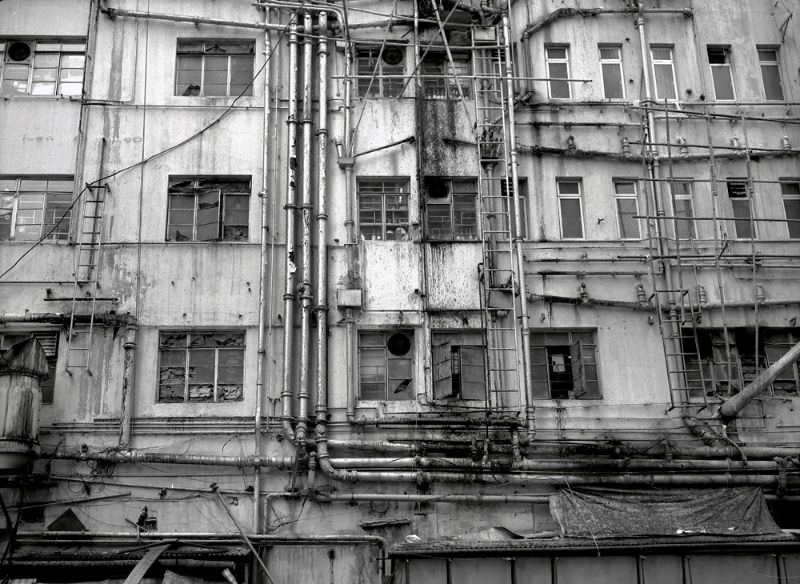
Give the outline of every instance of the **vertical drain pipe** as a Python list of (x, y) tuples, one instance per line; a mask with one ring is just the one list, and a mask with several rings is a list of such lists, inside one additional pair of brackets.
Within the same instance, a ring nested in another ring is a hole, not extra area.
[(303, 49), (302, 129), (303, 134), (302, 145), (302, 202), (301, 206), (302, 230), (302, 247), (301, 251), (302, 271), (301, 294), (301, 328), (300, 381), (298, 395), (298, 420), (295, 439), (298, 446), (303, 450), (307, 431), (308, 407), (310, 384), (310, 352), (311, 336), (310, 325), (312, 293), (311, 212), (311, 177), (312, 173), (311, 154), (312, 109), (311, 96), (312, 54), (313, 43), (311, 14), (305, 11), (303, 19), (303, 30), (304, 34)]
[(295, 257), (295, 222), (297, 166), (297, 72), (298, 31), (296, 15), (292, 15), (289, 27), (289, 97), (287, 127), (288, 155), (287, 188), (287, 197), (285, 207), (285, 264), (284, 321), (283, 372), (281, 399), (282, 403), (282, 425), (285, 438), (293, 441), (295, 437), (291, 422), (292, 418), (293, 402), (293, 343), (295, 275), (296, 270)]
[[(259, 194), (261, 210), (261, 231), (259, 263), (259, 303), (257, 360), (256, 399), (254, 414), (254, 457), (260, 457), (262, 449), (262, 440), (261, 425), (265, 387), (264, 380), (266, 373), (266, 355), (265, 344), (267, 323), (266, 316), (266, 307), (270, 299), (266, 271), (269, 232), (268, 225), (269, 177), (268, 169), (270, 158), (270, 96), (271, 88), (270, 84), (271, 40), (270, 32), (266, 26), (269, 22), (269, 7), (263, 7), (265, 24), (264, 47), (265, 69), (264, 76), (264, 96), (262, 138), (262, 161), (261, 190)], [(253, 499), (253, 533), (261, 534), (261, 467), (255, 467), (254, 472)]]
[(317, 239), (317, 303), (316, 307), (317, 325), (316, 409), (316, 432), (318, 440), (326, 440), (327, 404), (327, 338), (328, 330), (327, 317), (328, 313), (327, 280), (327, 145), (328, 138), (327, 121), (327, 68), (328, 50), (327, 27), (327, 12), (320, 12), (318, 16), (318, 62), (319, 88), (318, 103), (319, 115), (317, 135), (318, 144)]

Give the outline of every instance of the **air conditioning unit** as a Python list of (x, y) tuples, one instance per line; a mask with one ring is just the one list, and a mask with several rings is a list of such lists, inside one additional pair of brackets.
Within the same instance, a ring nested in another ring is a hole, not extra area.
[(6, 55), (5, 59), (7, 63), (26, 64), (31, 62), (33, 55), (33, 44), (25, 41), (8, 41), (6, 49)]

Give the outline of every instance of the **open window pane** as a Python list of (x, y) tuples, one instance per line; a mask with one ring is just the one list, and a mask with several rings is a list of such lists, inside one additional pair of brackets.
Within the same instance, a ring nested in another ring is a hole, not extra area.
[(166, 237), (168, 241), (247, 241), (249, 234), (249, 216), (250, 186), (249, 179), (209, 177), (197, 177), (185, 179), (172, 179), (170, 183), (167, 233)]

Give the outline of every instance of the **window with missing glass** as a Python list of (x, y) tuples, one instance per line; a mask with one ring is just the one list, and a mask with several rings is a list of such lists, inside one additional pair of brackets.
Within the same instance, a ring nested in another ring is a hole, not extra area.
[(43, 238), (51, 240), (64, 240), (68, 239), (72, 212), (73, 179), (69, 177), (0, 177), (0, 240), (25, 241), (37, 241)]
[(359, 213), (359, 227), (362, 237), (368, 240), (390, 240), (403, 241), (409, 239), (409, 179), (405, 177), (374, 178), (358, 177), (357, 182)]
[(184, 96), (237, 97), (241, 95), (252, 96), (252, 85), (255, 41), (249, 40), (193, 40), (179, 39), (177, 45), (175, 95)]
[(405, 83), (403, 76), (405, 72), (405, 47), (393, 45), (381, 44), (372, 46), (361, 45), (356, 48), (356, 60), (358, 80), (358, 94), (363, 97), (401, 97)]
[(67, 40), (61, 39), (39, 40), (20, 40), (9, 39), (0, 41), (0, 93), (6, 95), (61, 96), (81, 96), (84, 75), (86, 44), (84, 40)]
[(551, 331), (531, 333), (531, 365), (534, 397), (538, 399), (598, 399), (602, 397), (600, 391), (597, 364), (597, 354), (596, 333), (592, 330), (555, 330)]
[[(509, 176), (509, 180), (500, 180), (501, 193), (504, 198), (504, 207), (503, 211), (507, 214), (509, 225), (509, 232), (513, 234), (515, 229), (516, 221), (516, 209), (514, 203), (514, 189), (513, 184)], [(521, 230), (518, 236), (524, 239), (528, 239), (528, 183), (526, 177), (518, 177), (519, 194), (520, 224)]]
[(383, 400), (388, 401), (409, 400), (414, 398), (414, 331), (409, 329), (386, 331), (360, 331), (359, 336), (359, 374), (360, 400)]
[(461, 51), (451, 51), (452, 61), (447, 53), (431, 51), (424, 57), (420, 67), (422, 78), (423, 96), (430, 99), (450, 99), (471, 98), (472, 92), (472, 67), (470, 53)]
[(59, 331), (55, 330), (5, 330), (0, 332), (0, 354), (17, 344), (33, 337), (40, 343), (47, 359), (48, 371), (48, 377), (40, 381), (40, 389), (42, 393), (42, 404), (53, 404), (58, 352)]
[(424, 179), (425, 189), (426, 235), (429, 240), (443, 240), (474, 241), (478, 239), (477, 207), (478, 201), (477, 182), (476, 178), (433, 177), (429, 176)]
[(220, 403), (243, 400), (243, 385), (245, 338), (244, 332), (232, 331), (161, 331), (159, 335), (159, 354), (158, 403), (210, 402)]
[(486, 400), (486, 348), (481, 332), (464, 331), (434, 331), (431, 338), (433, 391), (435, 399)]
[(249, 224), (250, 177), (171, 177), (169, 183), (167, 241), (247, 241), (249, 234)]
[(711, 75), (713, 83), (715, 99), (721, 101), (729, 101), (735, 99), (731, 60), (731, 51), (729, 46), (707, 46), (707, 55), (711, 71)]
[(732, 210), (734, 233), (734, 237), (738, 239), (751, 239), (755, 237), (755, 226), (752, 214), (750, 190), (747, 179), (730, 179), (726, 181), (727, 191)]

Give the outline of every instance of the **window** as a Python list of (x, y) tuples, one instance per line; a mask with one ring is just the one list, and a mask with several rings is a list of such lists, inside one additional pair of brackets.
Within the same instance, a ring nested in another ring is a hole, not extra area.
[(486, 351), (481, 332), (432, 332), (432, 348), (433, 390), (435, 399), (452, 398), (470, 400), (486, 400)]
[(461, 240), (472, 241), (478, 239), (477, 210), (477, 181), (473, 178), (457, 178), (425, 177), (425, 184), (427, 192), (426, 208), (427, 232), (427, 237), (432, 240)]
[[(521, 233), (519, 234), (522, 239), (527, 239), (528, 235), (528, 221), (527, 217), (528, 191), (527, 177), (518, 177)], [(513, 234), (515, 228), (516, 214), (513, 198), (513, 186), (510, 176), (508, 181), (504, 180), (500, 180), (501, 190), (501, 194), (507, 198), (505, 203), (507, 207), (510, 224), (509, 229)]]
[(462, 93), (465, 98), (470, 98), (472, 93), (471, 86), (472, 73), (470, 57), (468, 53), (450, 51), (454, 61), (451, 62), (445, 53), (429, 52), (422, 62), (421, 67), (423, 90), (424, 97), (434, 99), (459, 99)]
[(751, 210), (751, 200), (747, 181), (743, 179), (739, 180), (727, 180), (727, 190), (731, 203), (734, 221), (734, 231), (736, 239), (750, 239), (754, 237), (753, 229), (754, 225), (752, 221)]
[(602, 73), (604, 96), (607, 99), (622, 99), (625, 97), (624, 86), (624, 81), (621, 54), (621, 46), (617, 45), (600, 45), (599, 50)]
[(595, 331), (572, 331), (531, 332), (531, 364), (533, 380), (533, 394), (536, 399), (601, 399), (598, 380)]
[(86, 45), (82, 40), (69, 41), (65, 40), (0, 40), (0, 93), (7, 95), (12, 94), (43, 96), (64, 95), (62, 96), (80, 96), (82, 92)]
[(392, 401), (413, 399), (414, 395), (413, 373), (414, 333), (411, 329), (382, 332), (362, 331), (359, 336), (359, 372), (360, 398), (364, 400), (383, 400)]
[(371, 47), (357, 47), (357, 56), (358, 94), (363, 97), (400, 97), (406, 80), (401, 77), (404, 73), (404, 47), (382, 45)]
[(202, 177), (191, 178), (171, 178), (169, 185), (169, 202), (167, 236), (167, 241), (247, 241), (249, 232), (248, 225), (250, 186), (250, 178)]
[(792, 181), (782, 180), (780, 184), (784, 207), (786, 216), (789, 235), (790, 239), (800, 239), (800, 181), (794, 180)]
[(673, 60), (673, 48), (670, 46), (651, 46), (650, 50), (653, 69), (653, 75), (655, 83), (655, 96), (659, 99), (673, 100), (677, 99), (676, 81)]
[(621, 239), (641, 239), (638, 215), (637, 185), (635, 181), (627, 180), (615, 180), (614, 184), (617, 212), (619, 231), (619, 235)]
[(405, 178), (359, 178), (357, 182), (359, 207), (359, 223), (361, 235), (366, 239), (373, 240), (407, 240), (409, 224), (409, 180)]
[(674, 180), (671, 184), (673, 199), (676, 235), (676, 239), (694, 239), (696, 236), (693, 203), (693, 183), (689, 180)]
[(558, 179), (557, 186), (559, 204), (561, 235), (563, 239), (584, 239), (582, 215), (581, 190), (581, 181), (574, 179)]
[(37, 241), (42, 238), (61, 240), (68, 239), (71, 214), (73, 183), (72, 178), (56, 177), (30, 178), (0, 177), (0, 240), (29, 241)]
[(707, 51), (708, 59), (711, 70), (711, 74), (714, 87), (715, 100), (735, 100), (735, 95), (732, 76), (730, 53), (730, 47), (724, 46), (708, 46)]
[(16, 344), (26, 340), (33, 336), (38, 340), (42, 347), (47, 358), (49, 377), (40, 381), (40, 387), (42, 394), (42, 403), (49, 404), (53, 403), (55, 381), (58, 349), (58, 339), (59, 335), (58, 331), (2, 331), (0, 334), (0, 353), (4, 352)]
[(568, 81), (569, 75), (568, 46), (549, 46), (545, 48), (548, 83), (548, 94), (551, 99), (566, 99), (571, 97), (570, 85)]
[(254, 55), (254, 41), (218, 40), (178, 40), (177, 53), (175, 95), (182, 96), (227, 96), (252, 95), (252, 86)]
[(219, 331), (177, 331), (173, 332), (161, 332), (159, 336), (159, 365), (158, 402), (165, 403), (238, 401), (243, 399), (243, 383), (245, 336), (243, 332)]
[(772, 101), (784, 101), (784, 96), (780, 73), (780, 69), (777, 48), (757, 47), (764, 89), (765, 99)]

